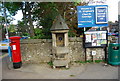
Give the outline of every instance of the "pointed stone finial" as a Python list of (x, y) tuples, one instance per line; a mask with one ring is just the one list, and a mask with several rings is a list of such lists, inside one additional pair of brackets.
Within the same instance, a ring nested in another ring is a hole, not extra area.
[(52, 31), (59, 30), (69, 30), (69, 28), (65, 22), (65, 21), (62, 17), (61, 15), (58, 15), (56, 19), (54, 21), (52, 26), (50, 30)]

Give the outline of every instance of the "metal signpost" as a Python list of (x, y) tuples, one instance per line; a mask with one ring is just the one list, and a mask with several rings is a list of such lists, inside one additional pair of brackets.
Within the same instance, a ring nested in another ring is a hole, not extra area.
[(95, 21), (93, 20), (95, 20), (94, 16), (95, 18), (94, 14), (95, 16), (94, 11), (94, 7), (92, 6), (79, 6), (77, 7), (78, 11), (77, 9), (78, 13), (78, 27), (92, 27)]
[(95, 7), (96, 15), (96, 24), (103, 24), (106, 23), (104, 24), (108, 23), (108, 19), (107, 12), (108, 14), (107, 10), (107, 6), (103, 6), (101, 7)]
[[(4, 14), (5, 22), (6, 34), (5, 33), (6, 39), (10, 39), (9, 38), (8, 27), (7, 22), (7, 18), (6, 9), (4, 5), (4, 0), (3, 1)], [(9, 41), (10, 40), (8, 40), (8, 41)]]
[[(106, 5), (96, 5), (94, 6), (77, 6), (77, 9), (78, 13), (77, 11), (78, 17), (78, 27), (80, 28), (84, 27), (84, 29), (87, 27), (103, 27), (108, 26), (108, 6)], [(107, 57), (106, 53), (107, 49), (106, 51), (107, 43), (107, 38), (108, 40), (107, 35), (107, 31), (96, 31), (88, 32), (90, 31), (85, 32), (84, 30), (84, 38), (85, 54), (85, 59), (86, 57), (86, 48), (94, 48), (98, 47), (103, 48), (105, 49), (105, 59), (107, 62), (107, 58), (106, 57)], [(97, 38), (94, 38), (95, 37)]]
[(108, 9), (107, 11), (108, 7), (107, 5), (98, 5), (96, 6), (77, 6), (78, 16), (78, 26), (79, 28), (84, 27), (99, 27), (108, 26)]
[(120, 0), (118, 3), (118, 17), (119, 27), (118, 38), (118, 42), (120, 45)]
[(118, 41), (117, 41), (119, 45), (120, 43), (120, 19), (118, 19)]
[(103, 48), (107, 46), (107, 37), (108, 39), (107, 35), (107, 31), (86, 31), (85, 33), (84, 31), (85, 37), (84, 46), (85, 48), (89, 48), (94, 47), (95, 48), (102, 47)]

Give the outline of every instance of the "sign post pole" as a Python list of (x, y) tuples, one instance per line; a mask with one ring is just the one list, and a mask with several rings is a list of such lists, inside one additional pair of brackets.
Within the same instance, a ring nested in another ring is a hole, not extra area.
[(119, 20), (119, 27), (118, 38), (118, 42), (120, 45), (120, 18)]
[[(86, 49), (87, 48), (84, 48), (85, 54), (85, 62), (87, 60)], [(84, 26), (84, 31), (85, 33), (86, 29)], [(85, 41), (85, 37), (84, 40)], [(84, 36), (84, 35), (83, 34), (83, 36)], [(86, 42), (84, 42), (84, 43), (85, 43)]]
[(84, 26), (84, 31), (85, 33), (86, 29)]
[[(78, 17), (78, 28), (83, 28), (84, 26), (84, 40), (83, 38), (84, 42), (85, 56), (85, 62), (87, 59), (86, 54), (87, 48), (89, 48), (94, 47), (94, 48), (98, 47), (102, 48), (101, 47), (103, 48), (106, 47), (107, 40), (106, 35), (107, 34), (106, 31), (100, 31), (102, 28), (100, 27), (107, 26), (108, 26), (108, 5), (94, 5), (92, 6), (77, 6), (77, 9), (78, 13), (77, 11)], [(99, 31), (94, 31), (95, 32), (91, 31), (87, 31), (89, 32), (89, 35), (86, 31), (85, 33), (86, 30), (86, 27), (99, 27)], [(93, 62), (94, 60), (94, 55), (93, 57)]]
[(120, 14), (120, 10), (119, 6), (120, 4), (120, 0), (118, 3), (118, 19), (119, 27), (118, 38), (118, 42), (120, 45), (120, 20), (119, 16)]

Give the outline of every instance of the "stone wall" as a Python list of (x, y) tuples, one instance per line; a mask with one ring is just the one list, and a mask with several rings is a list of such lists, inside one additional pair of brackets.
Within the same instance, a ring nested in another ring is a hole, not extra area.
[(69, 44), (70, 54), (69, 52), (71, 61), (85, 61), (85, 52), (84, 51), (82, 38), (77, 37), (79, 38), (73, 37), (74, 38), (69, 38)]
[[(50, 39), (24, 39), (26, 40), (22, 40), (21, 43), (21, 49), (22, 59), (23, 63), (39, 63), (46, 62), (50, 62), (52, 58), (52, 40)], [(73, 38), (69, 38), (69, 45), (68, 45), (70, 52), (69, 50), (69, 55), (70, 61), (85, 61), (85, 51), (83, 47), (83, 43), (82, 38), (78, 37), (71, 37)], [(105, 53), (103, 48), (87, 48), (86, 51), (86, 60), (92, 60), (91, 51), (96, 51), (96, 55), (94, 56), (94, 60), (103, 60), (105, 57)]]
[(26, 40), (22, 40), (21, 43), (21, 48), (22, 58), (23, 62), (28, 63), (36, 63), (45, 62), (49, 62), (51, 60), (50, 55), (51, 57), (52, 44), (50, 39), (24, 39)]
[[(105, 58), (105, 53), (104, 48), (87, 48), (86, 51), (86, 57), (87, 55), (86, 60), (104, 60)], [(97, 52), (96, 53), (96, 56), (95, 54), (93, 59), (92, 52), (93, 51)]]
[[(49, 62), (51, 61), (52, 53), (52, 40), (50, 39), (24, 39), (26, 40), (22, 40), (21, 43), (21, 47), (22, 59), (23, 63), (38, 63), (45, 62)], [(68, 45), (70, 52), (69, 51), (69, 56), (71, 61), (84, 61), (85, 59), (85, 55), (83, 47), (82, 38), (76, 37), (71, 37), (73, 38), (69, 38), (69, 45)]]

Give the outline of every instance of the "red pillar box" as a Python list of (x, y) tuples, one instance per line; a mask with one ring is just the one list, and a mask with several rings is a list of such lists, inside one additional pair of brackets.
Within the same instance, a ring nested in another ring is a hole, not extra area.
[(22, 37), (15, 36), (13, 37), (11, 37), (9, 38), (11, 43), (10, 44), (10, 45), (12, 49), (12, 56), (13, 68), (15, 68), (16, 69), (21, 67), (22, 65), (21, 57), (20, 44), (20, 38)]

